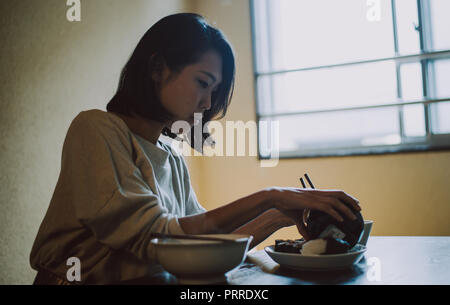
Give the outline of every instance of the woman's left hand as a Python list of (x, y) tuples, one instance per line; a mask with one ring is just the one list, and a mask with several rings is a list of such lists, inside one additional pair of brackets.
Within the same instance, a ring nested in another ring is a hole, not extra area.
[(303, 215), (301, 212), (288, 210), (288, 211), (279, 212), (281, 221), (284, 227), (295, 225), (297, 226), (297, 229), (300, 234), (305, 240), (309, 240), (310, 239), (307, 232), (303, 222)]

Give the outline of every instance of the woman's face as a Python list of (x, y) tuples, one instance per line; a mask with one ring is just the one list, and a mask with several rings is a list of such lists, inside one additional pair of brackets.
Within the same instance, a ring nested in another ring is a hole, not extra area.
[(162, 104), (168, 112), (175, 116), (175, 120), (182, 120), (186, 121), (192, 126), (194, 123), (194, 113), (202, 113), (206, 110), (210, 109), (211, 105), (211, 97), (213, 93), (218, 87), (222, 79), (222, 60), (220, 55), (215, 51), (207, 51), (200, 59), (197, 63), (185, 67), (181, 72), (171, 79), (169, 79), (170, 73), (169, 69), (165, 66), (162, 75), (162, 80), (159, 95)]

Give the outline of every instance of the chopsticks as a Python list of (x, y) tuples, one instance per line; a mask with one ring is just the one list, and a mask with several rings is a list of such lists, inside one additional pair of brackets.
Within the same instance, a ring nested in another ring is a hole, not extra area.
[(178, 239), (199, 240), (211, 241), (232, 242), (236, 242), (240, 240), (240, 238), (238, 239), (229, 239), (216, 237), (212, 237), (196, 235), (178, 235), (170, 234), (152, 233), (151, 236), (152, 238), (169, 239)]
[[(306, 208), (305, 209), (303, 213), (303, 223), (306, 224), (306, 220), (308, 216), (310, 213), (310, 209)], [(312, 189), (316, 189), (315, 188), (310, 178), (306, 172), (304, 175), (310, 185)], [(300, 177), (300, 180), (302, 184), (303, 188), (307, 188), (307, 187), (302, 177)]]
[(307, 187), (302, 177), (300, 177), (300, 181), (303, 187), (303, 188), (307, 188)]
[[(311, 187), (312, 189), (316, 189), (315, 188), (310, 178), (306, 172), (304, 175), (307, 181)], [(307, 188), (307, 187), (302, 177), (300, 177), (300, 181), (302, 184), (303, 188)]]

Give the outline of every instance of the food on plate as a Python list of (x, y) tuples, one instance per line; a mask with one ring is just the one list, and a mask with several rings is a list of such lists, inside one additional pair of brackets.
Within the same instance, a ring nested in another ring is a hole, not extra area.
[(345, 241), (352, 247), (356, 245), (363, 231), (364, 225), (364, 221), (360, 212), (355, 212), (356, 219), (354, 220), (345, 217), (343, 222), (338, 221), (328, 214), (317, 210), (310, 210), (309, 215), (305, 215), (306, 220), (305, 224), (307, 232), (311, 240), (327, 238), (328, 237)]
[(302, 238), (303, 239), (291, 240), (280, 240), (282, 239), (275, 240), (275, 245), (274, 250), (278, 252), (292, 253), (296, 253), (299, 254), (302, 248), (302, 246), (306, 241)]
[(315, 239), (304, 243), (302, 246), (301, 253), (303, 255), (310, 255), (331, 254), (337, 254), (346, 253), (350, 248), (350, 244), (344, 240), (340, 239), (332, 238), (328, 237), (326, 238)]
[(274, 250), (278, 252), (291, 253), (306, 255), (334, 254), (346, 253), (351, 248), (349, 243), (343, 240), (330, 237), (326, 237), (307, 241), (303, 239), (291, 240), (285, 240), (279, 239), (275, 240), (275, 245)]

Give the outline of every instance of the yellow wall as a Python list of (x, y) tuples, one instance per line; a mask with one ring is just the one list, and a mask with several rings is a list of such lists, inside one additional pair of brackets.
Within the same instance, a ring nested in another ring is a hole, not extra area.
[(163, 16), (189, 9), (190, 1), (174, 0), (97, 0), (81, 1), (81, 22), (69, 23), (66, 18), (67, 5), (65, 0), (16, 0), (12, 1), (0, 1), (0, 77), (1, 81), (0, 100), (0, 130), (1, 134), (0, 165), (1, 172), (0, 181), (0, 284), (31, 284), (35, 274), (28, 261), (32, 244), (49, 203), (59, 174), (62, 144), (68, 127), (71, 121), (80, 111), (93, 108), (103, 109), (116, 90), (120, 71), (144, 32)]
[[(450, 152), (414, 153), (390, 155), (344, 157), (280, 160), (278, 166), (271, 168), (261, 168), (256, 157), (191, 157), (191, 174), (200, 202), (209, 210), (269, 186), (299, 186), (299, 177), (305, 172), (309, 173), (318, 188), (329, 188), (342, 189), (358, 198), (361, 203), (364, 218), (374, 220), (373, 235), (450, 235), (450, 187)], [(224, 32), (232, 44), (237, 56), (237, 72), (235, 94), (228, 114), (225, 119), (246, 121), (255, 120), (255, 111), (250, 22), (248, 0), (211, 1), (201, 0), (197, 2), (196, 10)], [(259, 248), (273, 242), (275, 238), (299, 238), (295, 228), (287, 228), (279, 231), (264, 242)]]

